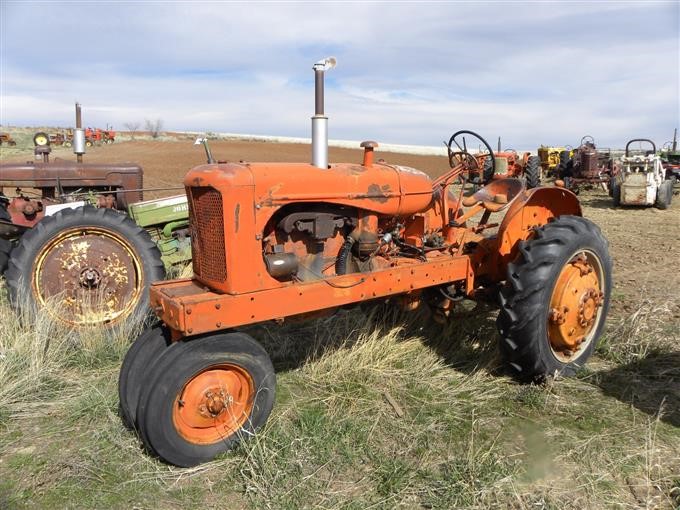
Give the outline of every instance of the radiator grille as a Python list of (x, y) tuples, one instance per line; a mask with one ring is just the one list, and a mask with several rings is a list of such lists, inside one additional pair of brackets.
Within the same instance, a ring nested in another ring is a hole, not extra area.
[(222, 195), (216, 190), (210, 187), (193, 187), (188, 189), (189, 197), (193, 267), (194, 273), (204, 279), (222, 282), (226, 281), (227, 273), (225, 248)]

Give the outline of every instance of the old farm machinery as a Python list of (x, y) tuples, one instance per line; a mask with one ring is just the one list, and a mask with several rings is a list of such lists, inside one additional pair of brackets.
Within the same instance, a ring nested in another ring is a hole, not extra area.
[[(501, 142), (499, 137), (497, 151), (493, 152), (491, 148), (485, 140), (477, 134), (468, 130), (460, 130), (452, 135), (446, 144), (449, 162), (449, 166), (453, 168), (462, 163), (466, 163), (469, 167), (469, 180), (475, 185), (487, 184), (493, 180), (508, 178), (518, 178), (523, 180), (527, 188), (533, 188), (539, 186), (541, 181), (541, 168), (539, 158), (527, 152), (520, 155), (513, 149), (501, 150)], [(469, 158), (471, 153), (470, 144), (478, 146), (476, 156), (484, 155), (481, 166), (474, 164), (479, 158)]]
[(4, 132), (0, 132), (0, 146), (4, 144), (8, 145), (9, 146), (16, 146), (16, 142), (9, 133)]
[(126, 422), (138, 430), (145, 446), (166, 461), (181, 466), (197, 465), (228, 449), (263, 424), (272, 410), (277, 380), (270, 359), (262, 347), (239, 328), (258, 322), (312, 316), (357, 304), (382, 302), (409, 310), (423, 304), (443, 313), (452, 309), (459, 300), (498, 296), (500, 307), (498, 322), (501, 350), (509, 366), (524, 380), (575, 372), (590, 356), (603, 329), (611, 288), (611, 264), (606, 241), (597, 226), (582, 217), (578, 200), (572, 192), (558, 187), (527, 189), (521, 179), (497, 179), (468, 196), (451, 188), (458, 177), (467, 180), (492, 154), (472, 154), (461, 144), (448, 173), (434, 180), (416, 169), (374, 160), (375, 142), (363, 142), (363, 162), (328, 164), (326, 119), (323, 108), (323, 75), (335, 62), (329, 59), (316, 63), (316, 113), (312, 120), (312, 163), (209, 163), (193, 168), (184, 179), (189, 201), (195, 277), (152, 284), (151, 307), (163, 323), (147, 329), (132, 345), (122, 365), (119, 382), (120, 409)]
[(537, 150), (537, 152), (543, 172), (543, 175), (547, 177), (557, 173), (560, 163), (562, 153), (567, 152), (569, 157), (573, 156), (573, 149), (569, 146), (563, 147), (541, 146)]
[[(625, 153), (619, 160), (619, 172), (611, 178), (611, 192), (615, 205), (626, 205), (649, 206), (653, 205), (660, 209), (667, 209), (670, 205), (673, 193), (673, 178), (667, 178), (666, 171), (663, 166), (661, 157), (657, 155), (655, 143), (648, 139), (632, 139), (626, 144)], [(647, 150), (632, 151), (631, 145), (637, 142), (648, 146)]]
[(85, 136), (80, 124), (80, 105), (76, 105), (77, 127), (74, 134), (74, 150), (78, 161), (50, 160), (49, 135), (40, 132), (34, 137), (35, 153), (43, 161), (0, 165), (0, 272), (4, 272), (11, 304), (29, 317), (38, 309), (47, 309), (56, 320), (71, 326), (114, 326), (132, 315), (145, 315), (148, 305), (148, 287), (152, 281), (163, 279), (167, 266), (190, 259), (190, 249), (187, 201), (185, 195), (143, 202), (143, 170), (135, 164), (84, 164)]
[(582, 186), (601, 186), (606, 190), (616, 170), (610, 149), (598, 149), (592, 136), (587, 135), (582, 138), (580, 145), (573, 152), (563, 151), (560, 155), (560, 163), (558, 169), (558, 178), (566, 188), (577, 194)]
[(665, 143), (662, 148), (659, 154), (664, 168), (666, 172), (665, 179), (672, 179), (676, 181), (680, 180), (680, 151), (678, 147), (677, 134), (677, 127), (674, 131), (673, 140)]

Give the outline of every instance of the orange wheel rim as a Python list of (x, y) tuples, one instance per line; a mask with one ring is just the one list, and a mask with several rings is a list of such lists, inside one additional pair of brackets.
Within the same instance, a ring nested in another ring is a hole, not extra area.
[(602, 307), (604, 300), (604, 273), (598, 257), (592, 252), (585, 250), (576, 253), (562, 269), (557, 279), (551, 298), (547, 321), (548, 336), (553, 354), (562, 362), (575, 361), (592, 341), (602, 316)]
[(178, 434), (186, 440), (195, 444), (210, 444), (227, 439), (239, 430), (250, 416), (253, 407), (254, 395), (254, 383), (249, 373), (241, 367), (226, 363), (209, 367), (193, 376), (184, 386), (175, 399), (173, 406), (173, 423)]

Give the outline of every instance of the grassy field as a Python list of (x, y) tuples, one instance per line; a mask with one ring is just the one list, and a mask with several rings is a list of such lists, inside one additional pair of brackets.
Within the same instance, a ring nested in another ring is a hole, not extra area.
[(674, 389), (680, 376), (678, 318), (671, 315), (674, 303), (661, 307), (646, 303), (624, 319), (612, 319), (597, 358), (577, 377), (540, 386), (518, 384), (501, 370), (495, 347), (494, 311), (484, 308), (466, 311), (463, 319), (443, 329), (420, 315), (366, 319), (360, 310), (342, 312), (330, 318), (295, 326), (256, 326), (249, 331), (268, 349), (279, 374), (276, 406), (264, 431), (221, 459), (194, 469), (171, 468), (144, 454), (135, 435), (123, 427), (117, 415), (117, 372), (134, 328), (111, 336), (95, 330), (78, 334), (57, 327), (45, 318), (19, 321), (2, 298), (0, 336), (0, 508), (206, 508), (218, 507), (299, 508), (488, 507), (527, 508), (677, 507), (680, 503), (680, 410)]

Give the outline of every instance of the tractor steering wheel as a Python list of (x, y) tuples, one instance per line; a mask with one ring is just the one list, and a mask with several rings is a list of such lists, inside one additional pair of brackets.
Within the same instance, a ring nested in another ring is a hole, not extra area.
[(479, 161), (475, 155), (471, 154), (468, 150), (468, 143), (465, 135), (468, 135), (472, 141), (476, 140), (481, 143), (477, 145), (486, 149), (488, 153), (483, 152), (480, 150), (477, 155), (484, 154), (491, 158), (491, 176), (495, 171), (496, 163), (493, 151), (487, 141), (483, 139), (480, 135), (468, 130), (460, 130), (453, 134), (446, 145), (448, 150), (449, 164), (451, 168), (462, 165), (465, 172), (469, 175), (473, 173), (479, 174), (480, 180), (483, 180), (484, 169), (480, 165)]
[(594, 139), (591, 135), (586, 135), (582, 137), (580, 145), (584, 145), (587, 143), (589, 143), (593, 145), (595, 144)]

